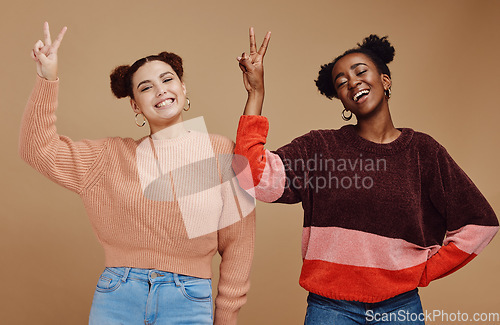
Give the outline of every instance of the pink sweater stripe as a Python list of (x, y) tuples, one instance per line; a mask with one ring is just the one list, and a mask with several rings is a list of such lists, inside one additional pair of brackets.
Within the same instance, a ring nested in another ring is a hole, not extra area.
[(470, 254), (479, 254), (491, 241), (497, 232), (499, 228), (498, 226), (482, 226), (470, 224), (463, 227), (454, 231), (447, 232), (446, 237), (443, 244), (448, 245), (449, 243), (453, 243), (461, 250)]
[(356, 230), (347, 229), (336, 227), (305, 227), (303, 230), (303, 239), (302, 244), (303, 258), (307, 260), (320, 260), (333, 263), (346, 265), (377, 268), (394, 271), (409, 268), (424, 263), (431, 256), (436, 253), (440, 246), (436, 245), (426, 247), (422, 247), (397, 238), (390, 238)]
[[(415, 266), (423, 263), (437, 252), (441, 246), (437, 245), (422, 247), (397, 238), (390, 238), (360, 231), (335, 227), (304, 227), (302, 238), (302, 248), (303, 258), (307, 260), (320, 260), (340, 264), (367, 267), (371, 267), (389, 270), (399, 270)], [(488, 244), (497, 232), (498, 227), (492, 226), (468, 225), (456, 231), (448, 232), (444, 245), (454, 243), (457, 248), (468, 254), (479, 254), (484, 247)]]

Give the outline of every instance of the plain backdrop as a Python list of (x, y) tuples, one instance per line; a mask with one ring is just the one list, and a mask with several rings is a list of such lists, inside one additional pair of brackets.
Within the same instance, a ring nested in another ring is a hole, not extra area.
[[(273, 33), (265, 63), (266, 93), (264, 112), (271, 124), (267, 148), (275, 149), (312, 129), (338, 128), (343, 125), (340, 102), (329, 100), (319, 94), (314, 83), (319, 67), (372, 33), (387, 35), (396, 49), (395, 61), (390, 65), (393, 76), (391, 110), (396, 127), (408, 127), (430, 134), (443, 145), (479, 188), (497, 212), (500, 208), (499, 172), (500, 112), (498, 89), (500, 74), (500, 2), (479, 0), (411, 1), (390, 0), (386, 1), (262, 1), (119, 1), (113, 0), (3, 2), (0, 14), (1, 58), (0, 62), (1, 144), (4, 151), (1, 161), (0, 274), (0, 324), (86, 324), (96, 281), (103, 268), (103, 253), (93, 233), (79, 197), (38, 174), (20, 159), (17, 150), (20, 119), (35, 79), (35, 66), (29, 55), (33, 44), (43, 37), (42, 24), (48, 20), (54, 37), (65, 24), (69, 27), (59, 53), (60, 94), (57, 126), (59, 132), (75, 140), (117, 136), (138, 138), (148, 133), (147, 127), (137, 128), (127, 99), (117, 100), (112, 96), (109, 86), (109, 72), (117, 65), (130, 64), (138, 58), (166, 50), (178, 53), (184, 58), (185, 80), (192, 106), (185, 119), (204, 116), (209, 132), (222, 134), (234, 140), (237, 126), (246, 98), (236, 57), (248, 49), (248, 27), (254, 25), (259, 45), (267, 29)], [(240, 311), (239, 324), (303, 324), (307, 293), (297, 284), (301, 266), (300, 244), (302, 225), (301, 205), (286, 206), (257, 203), (257, 241), (248, 302)], [(500, 313), (500, 241), (497, 237), (479, 256), (463, 269), (420, 290), (425, 310), (431, 313), (436, 310), (451, 313)], [(216, 278), (218, 259), (213, 266)], [(438, 319), (433, 323), (446, 324)]]

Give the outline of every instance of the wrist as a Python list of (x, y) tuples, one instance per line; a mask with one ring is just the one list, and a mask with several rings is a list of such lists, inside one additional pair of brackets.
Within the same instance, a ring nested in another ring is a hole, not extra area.
[(43, 79), (50, 81), (56, 81), (58, 79), (57, 76), (48, 76), (42, 75), (37, 72), (37, 76)]
[(264, 94), (262, 93), (251, 93), (249, 92), (248, 96), (243, 115), (261, 115), (264, 98)]
[(247, 91), (248, 95), (248, 98), (257, 99), (263, 99), (265, 94), (265, 92), (264, 88), (260, 88), (262, 89), (252, 89)]
[(46, 75), (42, 78), (44, 78), (49, 81), (56, 81), (58, 79), (56, 74), (54, 75)]

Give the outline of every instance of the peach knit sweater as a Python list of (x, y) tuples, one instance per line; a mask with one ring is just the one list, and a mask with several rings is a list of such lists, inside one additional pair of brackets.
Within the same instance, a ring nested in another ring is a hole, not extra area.
[(217, 251), (221, 254), (220, 277), (215, 305), (215, 324), (236, 324), (237, 314), (241, 306), (245, 303), (254, 246), (255, 216), (253, 201), (249, 200), (226, 169), (235, 144), (225, 137), (193, 131), (181, 137), (165, 140), (153, 140), (147, 136), (138, 140), (117, 137), (94, 140), (73, 141), (67, 137), (58, 135), (55, 127), (58, 90), (59, 81), (50, 81), (37, 77), (36, 83), (26, 107), (21, 126), (20, 141), (20, 153), (22, 158), (34, 168), (55, 182), (77, 193), (82, 199), (94, 231), (105, 252), (105, 265), (109, 267), (131, 267), (156, 269), (203, 278), (211, 278), (211, 261)]

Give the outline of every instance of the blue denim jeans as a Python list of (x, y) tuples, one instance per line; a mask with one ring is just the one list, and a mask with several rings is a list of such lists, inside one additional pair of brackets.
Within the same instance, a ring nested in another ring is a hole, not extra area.
[(361, 324), (381, 324), (385, 325), (400, 324), (425, 324), (423, 311), (419, 295), (418, 294), (418, 288), (410, 291), (377, 303), (366, 303), (350, 301), (330, 299), (310, 292), (307, 299), (308, 305), (304, 325)]
[(199, 278), (162, 271), (146, 269), (119, 267), (105, 269), (99, 278), (93, 300), (89, 318), (89, 325), (150, 324), (164, 325), (171, 324), (213, 324), (212, 291), (211, 280)]

